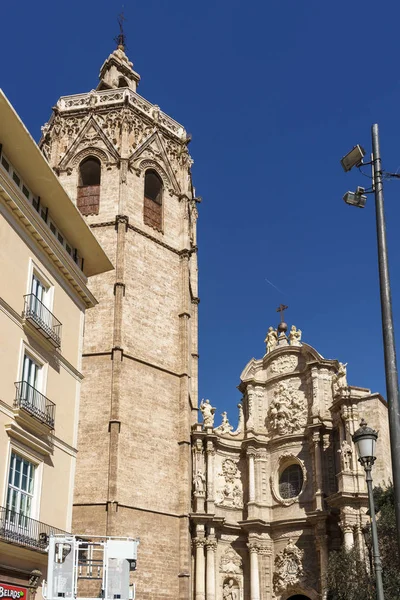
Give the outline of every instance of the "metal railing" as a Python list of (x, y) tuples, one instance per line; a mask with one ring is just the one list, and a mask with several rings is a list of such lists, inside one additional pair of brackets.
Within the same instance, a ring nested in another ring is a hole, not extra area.
[(28, 517), (4, 507), (0, 507), (0, 538), (8, 542), (32, 548), (41, 551), (45, 551), (48, 545), (49, 536), (52, 534), (66, 534), (64, 531)]
[(46, 424), (52, 429), (54, 429), (55, 415), (55, 404), (25, 381), (15, 382), (16, 391), (16, 395), (14, 403), (14, 407), (23, 408), (42, 423)]
[(32, 324), (44, 334), (47, 339), (49, 339), (58, 348), (61, 344), (61, 332), (62, 324), (37, 297), (35, 294), (29, 294), (24, 296), (24, 317), (32, 322)]

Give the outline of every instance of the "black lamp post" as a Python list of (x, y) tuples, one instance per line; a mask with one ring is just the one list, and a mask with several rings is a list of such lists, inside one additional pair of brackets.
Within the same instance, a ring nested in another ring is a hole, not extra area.
[(357, 450), (359, 457), (359, 461), (364, 468), (366, 475), (366, 479), (368, 491), (369, 509), (371, 520), (372, 546), (372, 552), (375, 570), (376, 584), (377, 600), (384, 600), (384, 595), (382, 579), (382, 565), (379, 550), (374, 501), (373, 495), (371, 470), (376, 458), (375, 453), (376, 443), (378, 436), (378, 432), (367, 426), (366, 420), (362, 419), (360, 423), (360, 427), (354, 434), (352, 438)]

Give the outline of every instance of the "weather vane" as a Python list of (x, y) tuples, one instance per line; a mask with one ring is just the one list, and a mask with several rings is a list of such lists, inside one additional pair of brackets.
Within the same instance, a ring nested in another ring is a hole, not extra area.
[(114, 38), (114, 39), (117, 43), (118, 46), (122, 46), (124, 49), (126, 39), (124, 31), (124, 25), (123, 27), (124, 22), (126, 19), (124, 15), (124, 7), (122, 7), (122, 10), (117, 20), (118, 20), (119, 27), (120, 31), (119, 35)]

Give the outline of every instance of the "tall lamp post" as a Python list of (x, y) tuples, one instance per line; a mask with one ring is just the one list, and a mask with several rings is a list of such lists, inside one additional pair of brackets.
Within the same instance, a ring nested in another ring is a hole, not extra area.
[[(346, 203), (363, 208), (367, 198), (366, 193), (375, 193), (376, 222), (380, 289), (383, 341), (386, 383), (389, 419), (390, 442), (392, 463), (398, 548), (400, 554), (400, 401), (393, 321), (386, 235), (383, 192), (383, 172), (381, 162), (378, 125), (374, 124), (371, 131), (372, 135), (372, 153), (371, 162), (363, 163), (365, 151), (360, 145), (356, 146), (340, 161), (346, 173), (353, 168), (368, 164), (372, 166), (373, 189), (369, 191), (359, 186), (355, 192), (347, 192), (343, 198)], [(398, 174), (385, 174), (392, 177), (399, 177)]]
[(360, 428), (353, 434), (352, 438), (357, 450), (359, 457), (359, 461), (364, 468), (366, 475), (366, 479), (368, 491), (369, 510), (371, 519), (372, 547), (372, 553), (375, 571), (377, 600), (384, 600), (384, 595), (382, 579), (382, 565), (379, 551), (375, 509), (373, 494), (371, 469), (376, 459), (375, 452), (376, 442), (378, 437), (378, 433), (367, 425), (366, 421), (363, 418), (360, 423)]

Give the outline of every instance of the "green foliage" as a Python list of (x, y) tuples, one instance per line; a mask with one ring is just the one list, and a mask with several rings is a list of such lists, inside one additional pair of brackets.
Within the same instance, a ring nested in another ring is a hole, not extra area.
[(344, 549), (336, 552), (332, 552), (329, 559), (327, 585), (328, 583), (328, 600), (361, 600), (376, 600), (373, 583), (369, 574), (364, 560), (360, 558), (358, 552), (354, 549), (347, 551)]
[[(375, 575), (369, 573), (369, 564), (360, 557), (356, 548), (349, 551), (343, 549), (337, 552), (332, 552), (329, 558), (327, 582), (328, 586), (328, 600), (375, 600)], [(383, 573), (382, 572), (385, 600), (400, 600), (400, 563), (397, 542), (394, 506), (394, 491), (392, 483), (387, 488), (377, 487), (374, 491), (374, 497), (377, 516), (377, 521), (379, 544)], [(370, 544), (370, 531), (366, 536)]]
[(378, 487), (374, 489), (374, 496), (377, 515), (377, 522), (379, 545), (383, 571), (383, 584), (385, 596), (385, 600), (399, 600), (400, 596), (400, 564), (397, 540), (397, 535), (394, 505), (394, 489), (392, 483), (386, 488)]

